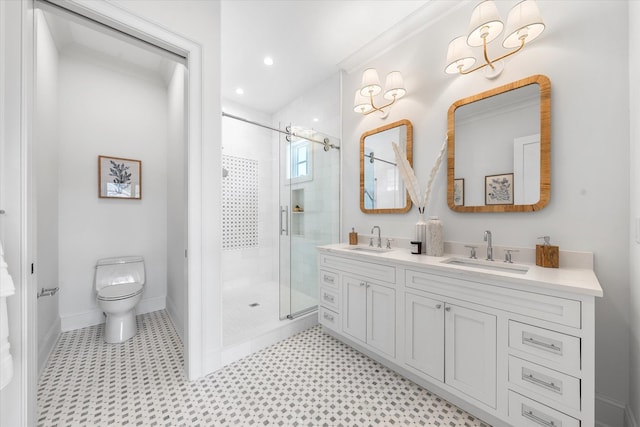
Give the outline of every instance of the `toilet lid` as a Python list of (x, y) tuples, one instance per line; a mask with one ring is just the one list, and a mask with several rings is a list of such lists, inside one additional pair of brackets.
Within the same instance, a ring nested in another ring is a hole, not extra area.
[(107, 286), (101, 289), (98, 293), (98, 298), (102, 300), (115, 300), (122, 299), (134, 296), (142, 292), (143, 286), (142, 284), (135, 282), (130, 283)]

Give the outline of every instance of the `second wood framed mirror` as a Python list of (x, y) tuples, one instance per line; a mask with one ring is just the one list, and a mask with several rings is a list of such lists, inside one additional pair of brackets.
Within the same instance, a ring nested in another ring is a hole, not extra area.
[(550, 197), (550, 145), (551, 141), (550, 106), (550, 81), (545, 75), (536, 75), (457, 101), (451, 105), (448, 114), (448, 204), (451, 209), (458, 212), (524, 212), (540, 210), (548, 204)]
[(360, 207), (362, 212), (374, 214), (389, 213), (403, 213), (409, 211), (411, 207), (411, 201), (408, 195), (396, 163), (394, 151), (391, 143), (395, 142), (406, 151), (408, 161), (412, 165), (412, 126), (410, 120), (401, 120), (363, 133), (360, 140)]

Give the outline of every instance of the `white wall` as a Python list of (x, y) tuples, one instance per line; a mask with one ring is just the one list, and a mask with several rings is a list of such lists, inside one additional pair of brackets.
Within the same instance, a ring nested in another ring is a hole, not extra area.
[(186, 238), (187, 191), (185, 174), (186, 160), (185, 156), (187, 139), (185, 126), (186, 78), (185, 68), (180, 64), (176, 64), (167, 89), (168, 93), (168, 139), (166, 171), (167, 199), (167, 257), (166, 261), (167, 271), (167, 309), (178, 334), (184, 340), (186, 305), (185, 301), (187, 282), (185, 260)]
[[(387, 122), (407, 118), (414, 124), (414, 163), (420, 181), (424, 184), (446, 133), (448, 107), (457, 100), (534, 74), (546, 74), (551, 80), (552, 114), (551, 124), (552, 178), (551, 201), (544, 210), (532, 213), (472, 214), (452, 212), (446, 204), (446, 168), (441, 168), (435, 181), (428, 215), (439, 215), (444, 224), (446, 240), (482, 244), (483, 230), (492, 230), (497, 245), (533, 247), (538, 236), (550, 235), (554, 243), (567, 250), (590, 251), (595, 254), (595, 270), (604, 290), (604, 298), (598, 300), (596, 306), (596, 391), (616, 404), (608, 406), (599, 398), (598, 419), (611, 419), (607, 411), (617, 412), (629, 400), (629, 242), (629, 166), (628, 55), (627, 44), (628, 2), (595, 1), (575, 3), (566, 1), (538, 1), (547, 29), (542, 36), (509, 61), (501, 77), (494, 81), (486, 80), (480, 72), (467, 76), (448, 76), (443, 72), (448, 42), (465, 31), (474, 3), (465, 4), (393, 49), (363, 64), (343, 80), (343, 223), (341, 236), (344, 241), (351, 226), (367, 230), (376, 224), (381, 226), (383, 235), (411, 238), (414, 225), (418, 217), (416, 207), (404, 215), (365, 215), (359, 210), (358, 142), (361, 134), (384, 123), (373, 114), (366, 118), (351, 112), (353, 93), (358, 86), (363, 69), (370, 66), (377, 67), (381, 75), (396, 69), (403, 73), (408, 94), (392, 109)], [(497, 2), (505, 17), (512, 2)], [(608, 31), (593, 31), (593, 22), (597, 22)]]
[(631, 314), (630, 325), (630, 416), (634, 420), (633, 424), (629, 423), (629, 427), (636, 427), (640, 425), (640, 261), (640, 241), (636, 241), (640, 236), (636, 237), (634, 233), (640, 233), (640, 224), (635, 222), (640, 222), (640, 123), (637, 119), (640, 115), (640, 83), (638, 79), (640, 72), (640, 2), (630, 1), (629, 6), (629, 50), (630, 118), (631, 147), (630, 154), (631, 175), (630, 210), (631, 221), (630, 254), (630, 310)]
[[(59, 241), (60, 309), (63, 331), (103, 322), (104, 318), (96, 302), (94, 284), (95, 262), (101, 258), (141, 254), (145, 258), (146, 282), (142, 300), (138, 306), (138, 313), (165, 308), (167, 273), (167, 179), (168, 99), (166, 87), (159, 76), (137, 70), (94, 52), (77, 48), (68, 48), (59, 58), (59, 120), (60, 137), (59, 162)], [(98, 155), (142, 160), (141, 200), (106, 199), (98, 197)]]
[[(222, 279), (224, 288), (247, 286), (251, 284), (261, 285), (278, 279), (278, 251), (277, 216), (279, 207), (277, 194), (273, 192), (277, 187), (278, 145), (272, 141), (273, 131), (227, 117), (222, 120), (222, 154), (258, 161), (258, 246), (253, 248), (225, 250), (222, 253)], [(270, 125), (272, 119), (269, 115), (239, 105), (229, 100), (223, 100), (224, 112), (259, 123)]]
[[(58, 52), (43, 14), (36, 13), (36, 86), (34, 152), (34, 165), (37, 172), (35, 181), (37, 250), (35, 268), (38, 289), (47, 288), (54, 288), (58, 286), (58, 147)], [(38, 298), (38, 373), (40, 374), (45, 366), (48, 356), (53, 348), (61, 329), (59, 313), (59, 293), (53, 296)]]

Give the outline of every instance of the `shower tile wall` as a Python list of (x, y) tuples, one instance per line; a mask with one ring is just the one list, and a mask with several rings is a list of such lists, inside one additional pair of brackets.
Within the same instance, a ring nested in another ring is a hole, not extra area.
[[(253, 244), (231, 246), (222, 251), (222, 279), (224, 288), (237, 288), (277, 280), (277, 268), (274, 272), (274, 255), (277, 260), (277, 219), (278, 207), (277, 186), (273, 184), (273, 171), (277, 164), (277, 152), (271, 141), (271, 131), (225, 117), (222, 125), (223, 149), (223, 157), (240, 159), (238, 166), (252, 162), (258, 163), (256, 180), (257, 186), (257, 241)], [(269, 123), (268, 117), (254, 111), (226, 102), (224, 111), (259, 122)], [(244, 170), (245, 178), (251, 180), (248, 170)], [(229, 169), (229, 175), (223, 181), (230, 177), (233, 172)]]
[(222, 155), (223, 174), (222, 189), (222, 250), (233, 250), (258, 247), (259, 202), (258, 181), (259, 164), (257, 160), (248, 159), (234, 156)]

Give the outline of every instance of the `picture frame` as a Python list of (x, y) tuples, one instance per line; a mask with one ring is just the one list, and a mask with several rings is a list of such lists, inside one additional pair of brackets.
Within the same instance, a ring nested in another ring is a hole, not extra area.
[(464, 206), (464, 178), (459, 178), (454, 180), (454, 192), (453, 197), (454, 205), (457, 206)]
[(514, 205), (513, 180), (513, 173), (502, 174), (485, 176), (485, 205)]
[(142, 165), (140, 160), (98, 155), (99, 198), (132, 199), (141, 199), (141, 171)]

